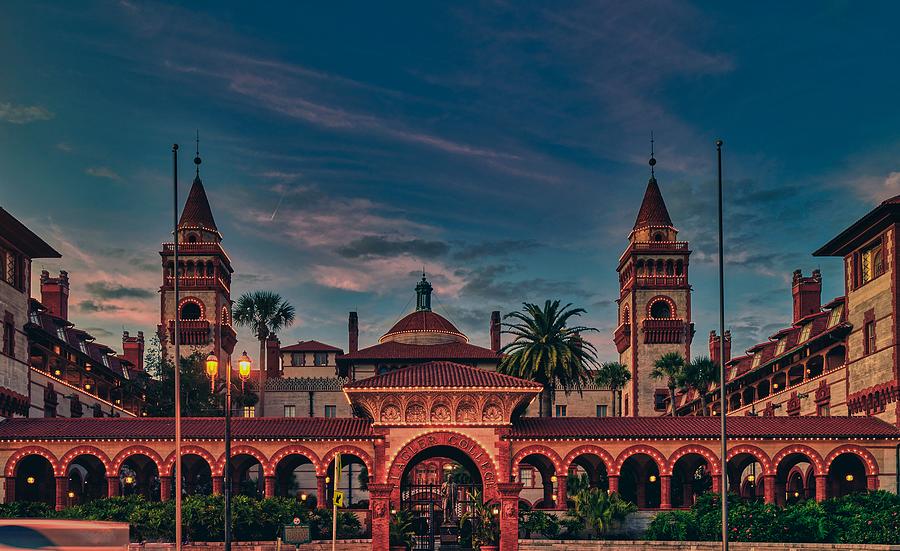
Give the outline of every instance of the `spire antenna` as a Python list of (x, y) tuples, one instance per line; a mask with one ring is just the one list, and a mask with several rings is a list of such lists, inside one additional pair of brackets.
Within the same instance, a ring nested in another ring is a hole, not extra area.
[(196, 134), (196, 155), (194, 159), (194, 162), (196, 166), (196, 179), (200, 178), (199, 172), (199, 168), (202, 161), (199, 154), (199, 129), (197, 129)]
[(654, 169), (656, 162), (654, 148), (654, 135), (651, 129), (650, 137), (651, 153), (650, 158), (648, 162), (650, 166), (651, 170), (651, 178), (655, 178), (655, 174)]

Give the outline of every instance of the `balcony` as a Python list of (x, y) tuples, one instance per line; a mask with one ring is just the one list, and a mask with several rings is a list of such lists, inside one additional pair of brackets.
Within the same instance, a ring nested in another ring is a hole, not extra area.
[(647, 319), (642, 322), (642, 329), (645, 344), (679, 344), (684, 342), (688, 334), (690, 325), (680, 319)]
[[(210, 341), (210, 322), (206, 320), (180, 320), (179, 323), (180, 344), (189, 345), (207, 345)], [(175, 333), (174, 326), (175, 322), (173, 320), (169, 322), (169, 338), (170, 342), (174, 342), (174, 337)]]
[(614, 341), (618, 352), (622, 353), (630, 347), (631, 335), (631, 328), (630, 323), (623, 323), (614, 331)]
[[(179, 255), (194, 255), (217, 254), (226, 255), (220, 244), (209, 242), (200, 242), (188, 243), (179, 243)], [(174, 254), (174, 243), (164, 243), (162, 252), (166, 254)]]
[[(179, 287), (182, 289), (191, 289), (214, 288), (219, 285), (227, 289), (228, 287), (220, 278), (201, 276), (181, 276), (179, 279)], [(163, 284), (170, 289), (174, 284), (172, 276), (166, 276)]]
[(666, 288), (670, 289), (688, 286), (687, 276), (679, 275), (655, 275), (653, 276), (639, 276), (636, 278), (638, 287)]
[(676, 241), (647, 241), (645, 242), (635, 242), (632, 246), (633, 250), (638, 251), (688, 251), (688, 242)]

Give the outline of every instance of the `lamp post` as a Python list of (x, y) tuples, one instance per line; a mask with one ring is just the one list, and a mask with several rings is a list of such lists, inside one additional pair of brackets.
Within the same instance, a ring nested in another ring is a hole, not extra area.
[(219, 362), (217, 357), (212, 353), (208, 355), (205, 361), (205, 366), (207, 375), (210, 379), (211, 385), (211, 392), (214, 393), (215, 391), (215, 382), (218, 371)]
[[(225, 523), (224, 530), (224, 551), (231, 551), (231, 493), (232, 495), (230, 468), (231, 446), (231, 367), (230, 363), (226, 366), (225, 399), (224, 409), (225, 427), (224, 454), (225, 458), (223, 478), (224, 510)], [(218, 359), (213, 353), (206, 358), (206, 372), (210, 376), (212, 386), (214, 391), (215, 380), (218, 370)], [(249, 365), (249, 360), (245, 355), (241, 359), (242, 363), (245, 357)], [(249, 374), (249, 366), (247, 369)]]
[(179, 287), (178, 232), (178, 185), (177, 158), (178, 144), (173, 144), (172, 150), (173, 156), (173, 213), (174, 217), (173, 230), (173, 263), (174, 267), (173, 282), (174, 300), (176, 308), (173, 339), (174, 351), (174, 406), (175, 428), (175, 463), (174, 467), (175, 475), (175, 551), (181, 551), (182, 529), (182, 489), (181, 424), (180, 383), (180, 349), (179, 320), (180, 314), (178, 310), (179, 302)]
[(241, 385), (242, 395), (244, 392), (244, 386), (246, 381), (249, 377), (251, 372), (252, 362), (248, 355), (246, 351), (244, 351), (238, 362), (239, 374), (241, 381)]
[(715, 143), (717, 150), (718, 180), (718, 257), (719, 279), (719, 322), (720, 336), (719, 343), (720, 377), (721, 463), (721, 511), (722, 547), (723, 551), (728, 551), (728, 510), (727, 495), (728, 491), (727, 462), (726, 399), (725, 339), (724, 304), (724, 256), (723, 233), (723, 195), (722, 172), (722, 152), (723, 140), (717, 139)]

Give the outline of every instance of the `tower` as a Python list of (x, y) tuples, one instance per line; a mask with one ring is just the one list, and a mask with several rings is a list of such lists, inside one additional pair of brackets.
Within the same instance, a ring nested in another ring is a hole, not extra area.
[(677, 240), (677, 230), (673, 225), (654, 174), (655, 158), (650, 154), (651, 175), (626, 250), (622, 255), (617, 269), (620, 285), (620, 296), (617, 301), (619, 322), (614, 334), (614, 340), (622, 363), (629, 368), (633, 378), (622, 391), (622, 415), (637, 416), (661, 415), (667, 411), (668, 391), (665, 381), (656, 380), (650, 377), (654, 362), (664, 354), (675, 351), (688, 360), (693, 332), (690, 304), (691, 289), (688, 277), (688, 268), (690, 252), (687, 242)]
[[(198, 150), (195, 160), (196, 174), (177, 227), (176, 235), (179, 245), (178, 273), (179, 281), (179, 304), (174, 303), (174, 243), (164, 243), (160, 252), (162, 261), (161, 312), (158, 334), (166, 358), (174, 358), (174, 319), (178, 315), (182, 358), (199, 351), (204, 354), (213, 353), (218, 357), (222, 366), (227, 365), (236, 343), (236, 334), (232, 327), (230, 288), (233, 270), (230, 260), (221, 245), (222, 237), (217, 228), (199, 172), (201, 161)], [(221, 377), (225, 372), (224, 367), (218, 371)]]

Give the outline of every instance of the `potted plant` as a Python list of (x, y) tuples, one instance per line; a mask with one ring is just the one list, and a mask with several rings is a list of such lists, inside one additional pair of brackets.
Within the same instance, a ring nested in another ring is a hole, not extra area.
[(389, 539), (390, 551), (407, 551), (413, 547), (414, 539), (413, 518), (411, 512), (407, 510), (400, 510), (392, 515), (389, 530)]
[(472, 504), (470, 509), (463, 514), (460, 519), (460, 530), (467, 522), (471, 528), (472, 545), (474, 549), (482, 551), (499, 551), (499, 524), (498, 520), (499, 509), (496, 505), (484, 504), (479, 492), (469, 493), (469, 499)]

